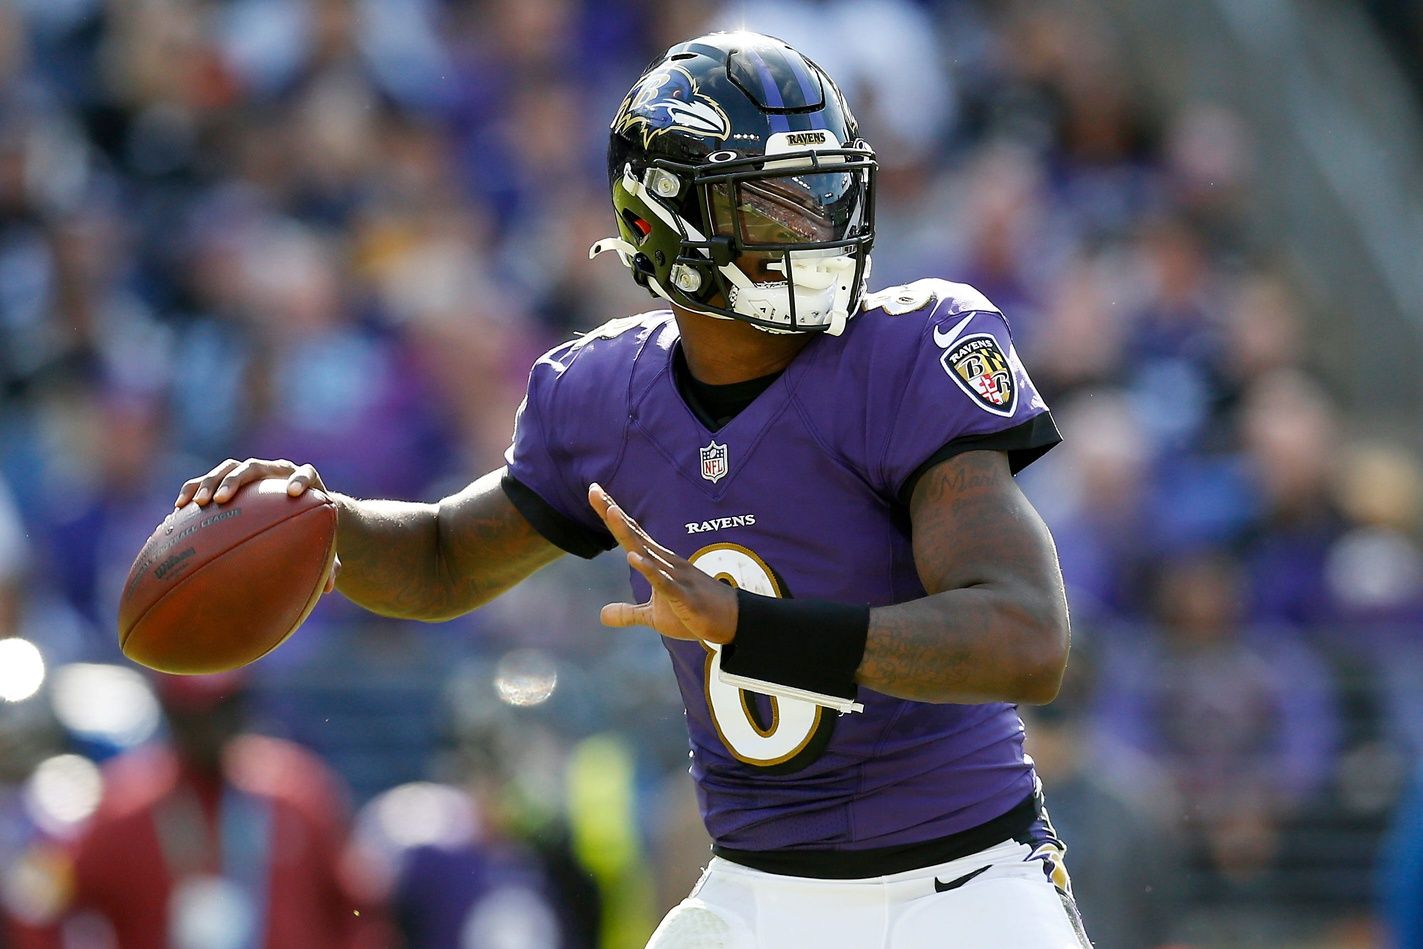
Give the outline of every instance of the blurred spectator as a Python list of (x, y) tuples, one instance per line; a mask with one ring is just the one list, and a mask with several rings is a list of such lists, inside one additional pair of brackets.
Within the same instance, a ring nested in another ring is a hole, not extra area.
[[(1060, 235), (1054, 231), (1046, 171), (1040, 160), (1027, 149), (1004, 142), (979, 150), (963, 171), (959, 188), (961, 205), (953, 213), (960, 271), (955, 277), (980, 289), (1005, 313), (1013, 314), (1015, 343), (1032, 344), (1041, 328), (1042, 286), (1062, 263), (1053, 258), (1064, 249)], [(920, 272), (939, 272), (946, 241), (933, 241), (921, 246), (908, 262), (895, 261), (896, 266), (921, 264)], [(1108, 339), (1088, 336), (1089, 344), (1107, 356), (1112, 352)], [(1058, 300), (1072, 300), (1090, 306), (1092, 301), (1065, 292)], [(1109, 319), (1111, 314), (1103, 310), (1098, 317)]]
[(1025, 746), (1043, 783), (1054, 827), (1068, 843), (1073, 889), (1097, 949), (1149, 949), (1171, 943), (1182, 913), (1185, 890), (1183, 848), (1176, 820), (1181, 803), (1169, 781), (1152, 760), (1112, 742), (1094, 726), (1088, 713), (1094, 675), (1081, 648), (1075, 650), (1063, 691), (1052, 705), (1020, 709), (1027, 728)]
[(448, 58), (437, 34), (438, 4), (424, 0), (363, 0), (323, 0), (307, 3), (284, 0), (239, 0), (214, 13), (226, 65), (254, 98), (263, 99), (289, 94), (294, 88), (342, 81), (343, 74), (409, 108), (433, 108), (449, 96)]
[(1253, 141), (1239, 117), (1215, 104), (1191, 103), (1182, 108), (1170, 125), (1163, 146), (1167, 189), (1170, 199), (1180, 206), (1186, 217), (1220, 251), (1239, 253), (1243, 248), (1245, 219), (1241, 212), (1249, 200), (1254, 170)]
[[(63, 610), (82, 624), (76, 653), (54, 658), (116, 660), (120, 656), (112, 624), (117, 597), (136, 549), (171, 507), (171, 498), (154, 477), (154, 468), (169, 472), (164, 449), (168, 435), (160, 404), (151, 395), (116, 389), (87, 390), (82, 385), (68, 384), (48, 398), (42, 418), (43, 436), (64, 447), (50, 457), (39, 492), (26, 514), (42, 541), (36, 552), (36, 569), (45, 579), (45, 588), (61, 601), (50, 608)], [(50, 638), (51, 630), (36, 630), (42, 642)]]
[(34, 794), (33, 780), (40, 765), (63, 750), (63, 735), (49, 705), (49, 694), (42, 692), (24, 700), (0, 702), (0, 946), (9, 946), (18, 932), (53, 915), (62, 897), (54, 869), (62, 860), (51, 824), (48, 828), (42, 809), (45, 802)]
[(377, 796), (365, 807), (358, 822), (361, 848), (385, 868), (386, 896), (405, 945), (415, 949), (437, 949), (448, 946), (515, 946), (539, 949), (591, 945), (588, 941), (570, 938), (559, 915), (563, 907), (535, 853), (510, 836), (510, 829), (501, 825), (503, 818), (461, 787), (432, 783), (401, 785)]
[[(260, 358), (241, 397), (254, 424), (247, 434), (251, 454), (262, 457), (285, 457), (300, 454), (326, 466), (353, 491), (382, 496), (419, 495), (432, 469), (439, 470), (442, 460), (441, 419), (420, 374), (410, 370), (403, 347), (389, 344), (358, 325), (341, 292), (338, 264), (329, 245), (308, 228), (276, 223), (252, 236), (245, 262), (246, 301)], [(377, 470), (365, 462), (373, 453), (386, 460)]]
[(1122, 357), (1133, 396), (1154, 439), (1166, 449), (1175, 453), (1207, 446), (1225, 389), (1219, 376), (1224, 347), (1216, 317), (1216, 299), (1221, 291), (1200, 235), (1182, 220), (1162, 216), (1144, 221), (1135, 248), (1141, 295), (1130, 318)]
[(1097, 619), (1107, 624), (1113, 619), (1133, 616), (1142, 606), (1137, 592), (1145, 567), (1155, 550), (1149, 489), (1150, 445), (1127, 397), (1107, 390), (1099, 399), (1084, 396), (1059, 404), (1063, 427), (1074, 434), (1052, 458), (1048, 473), (1025, 478), (1027, 489), (1052, 527), (1078, 628)]
[(1278, 854), (1281, 824), (1309, 802), (1328, 776), (1339, 729), (1330, 679), (1320, 660), (1299, 641), (1253, 638), (1246, 629), (1240, 564), (1220, 554), (1207, 554), (1173, 558), (1159, 565), (1154, 610), (1158, 630), (1134, 643), (1121, 642), (1104, 661), (1100, 712), (1107, 735), (1160, 762), (1187, 809), (1185, 828), (1193, 854), (1217, 882), (1228, 887), (1248, 883), (1267, 872)]
[(366, 881), (346, 852), (345, 806), (339, 784), (313, 756), (288, 742), (243, 733), (242, 684), (237, 674), (197, 678), (161, 677), (157, 685), (171, 733), (172, 748), (146, 747), (120, 756), (105, 768), (103, 797), (92, 817), (68, 846), (70, 866), (61, 870), (66, 897), (51, 924), (21, 934), (18, 946), (58, 946), (105, 931), (118, 947), (186, 947), (209, 949), (255, 945), (278, 947), (377, 946), (385, 939), (380, 917), (360, 889)]
[(21, 601), (23, 573), (27, 557), (27, 546), (20, 522), (5, 480), (0, 476), (0, 640), (19, 633), (22, 605)]
[(595, 881), (573, 856), (561, 787), (569, 749), (535, 706), (510, 704), (499, 695), (515, 688), (529, 693), (507, 696), (517, 702), (542, 704), (558, 683), (553, 670), (526, 659), (510, 677), (508, 660), (495, 670), (480, 662), (463, 666), (449, 684), (444, 712), (449, 740), (434, 767), (438, 779), (399, 786), (374, 797), (358, 814), (356, 836), (359, 849), (370, 857), (400, 933), (412, 949), (454, 946), (506, 946), (533, 949), (579, 949), (598, 945), (602, 909)]
[(1125, 365), (1124, 355), (1125, 337), (1129, 327), (1123, 301), (1115, 296), (1122, 291), (1121, 263), (1109, 255), (1068, 260), (1046, 286), (1040, 326), (1031, 328), (1024, 346), (1024, 358), (1034, 366), (1035, 377), (1044, 378), (1045, 397), (1060, 403), (1065, 397), (1100, 387), (1122, 389), (1126, 380), (1120, 377)]
[(1078, 237), (1088, 243), (1121, 237), (1151, 211), (1158, 197), (1157, 171), (1152, 162), (1154, 129), (1141, 99), (1130, 94), (1131, 85), (1122, 75), (1124, 64), (1114, 51), (1112, 35), (1100, 11), (1083, 5), (1009, 3), (999, 9), (1001, 33), (996, 39), (995, 79), (1003, 85), (988, 88), (991, 122), (1041, 152), (1047, 161), (1057, 207)]
[(1349, 445), (1341, 454), (1333, 489), (1345, 524), (1326, 554), (1325, 573), (1328, 597), (1340, 620), (1321, 631), (1320, 639), (1334, 652), (1361, 711), (1379, 720), (1378, 728), (1357, 730), (1359, 742), (1380, 742), (1406, 772), (1409, 763), (1423, 761), (1423, 695), (1416, 685), (1423, 680), (1423, 645), (1418, 634), (1423, 627), (1423, 550), (1418, 535), (1423, 523), (1423, 471), (1416, 456), (1391, 443), (1360, 442)]
[(1325, 391), (1297, 369), (1282, 369), (1257, 379), (1247, 391), (1239, 411), (1240, 439), (1258, 501), (1246, 539), (1245, 558), (1253, 592), (1252, 614), (1259, 622), (1285, 624), (1296, 629), (1321, 626), (1336, 620), (1335, 606), (1330, 599), (1326, 573), (1329, 551), (1344, 529), (1333, 491), (1341, 437), (1336, 412)]
[(1423, 833), (1423, 769), (1420, 769), (1409, 792), (1400, 801), (1394, 815), (1391, 831), (1383, 841), (1378, 868), (1378, 888), (1386, 936), (1384, 944), (1388, 949), (1423, 949), (1423, 852), (1417, 845)]
[(1265, 270), (1242, 275), (1236, 282), (1229, 295), (1223, 327), (1226, 339), (1223, 367), (1232, 400), (1238, 401), (1256, 381), (1280, 371), (1308, 365), (1308, 355), (1300, 302), (1280, 275)]

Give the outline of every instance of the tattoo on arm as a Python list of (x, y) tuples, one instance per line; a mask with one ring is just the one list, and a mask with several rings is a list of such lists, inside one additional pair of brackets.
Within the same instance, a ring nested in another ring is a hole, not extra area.
[(562, 555), (563, 551), (543, 537), (516, 508), (500, 486), (504, 472), (502, 468), (483, 476), (459, 494), (440, 502), (437, 521), (439, 566), (445, 582), (454, 593), (456, 601), (469, 609), (486, 602)]
[(1046, 526), (1012, 480), (1004, 453), (993, 451), (972, 451), (953, 457), (926, 473), (917, 485), (911, 503), (915, 563), (928, 597), (872, 610), (869, 637), (857, 678), (861, 684), (889, 694), (924, 701), (1039, 701), (1052, 698), (1065, 656), (1067, 628), (1065, 599), (1056, 554)]
[(483, 604), (560, 555), (561, 551), (537, 533), (499, 488), (500, 470), (484, 476), (459, 493), (434, 504), (388, 501), (360, 501), (337, 495), (340, 512), (337, 549), (343, 563), (337, 589), (360, 605), (383, 615), (426, 620), (450, 619)]

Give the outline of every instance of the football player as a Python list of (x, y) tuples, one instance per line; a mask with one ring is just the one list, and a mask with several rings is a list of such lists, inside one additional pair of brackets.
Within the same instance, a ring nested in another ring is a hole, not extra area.
[[(474, 609), (565, 552), (588, 558), (621, 546), (637, 600), (603, 607), (607, 626), (650, 626), (663, 636), (685, 703), (696, 786), (715, 854), (692, 895), (663, 919), (650, 947), (1081, 946), (1087, 944), (1014, 707), (1053, 699), (1066, 663), (1069, 635), (1063, 584), (1051, 537), (1011, 476), (1060, 440), (1047, 409), (1018, 359), (1003, 315), (974, 288), (936, 278), (868, 293), (877, 164), (839, 90), (822, 69), (777, 39), (741, 32), (703, 36), (672, 48), (634, 84), (612, 122), (607, 168), (618, 234), (591, 249), (613, 253), (667, 309), (615, 320), (549, 352), (534, 364), (505, 466), (436, 504), (357, 500), (337, 494), (341, 593), (377, 613), (438, 621)], [(287, 476), (292, 495), (323, 484), (310, 464), (234, 459), (183, 485), (177, 504), (223, 502), (249, 480)]]

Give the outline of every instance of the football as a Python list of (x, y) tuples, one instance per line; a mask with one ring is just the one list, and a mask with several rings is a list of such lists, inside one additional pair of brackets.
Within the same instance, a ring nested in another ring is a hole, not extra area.
[(335, 556), (336, 510), (333, 500), (314, 488), (297, 497), (288, 496), (284, 478), (248, 483), (223, 505), (188, 503), (165, 518), (142, 547), (132, 565), (119, 601), (118, 632), (121, 649), (128, 658), (152, 669), (179, 675), (224, 672), (253, 662), (281, 644), (303, 622), (319, 598)]

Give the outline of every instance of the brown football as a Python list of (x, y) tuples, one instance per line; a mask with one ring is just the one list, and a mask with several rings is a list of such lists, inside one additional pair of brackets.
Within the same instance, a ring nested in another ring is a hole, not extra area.
[(287, 494), (285, 479), (268, 479), (244, 485), (229, 502), (201, 507), (191, 502), (170, 514), (147, 540), (131, 567), (119, 604), (118, 631), (121, 650), (132, 660), (159, 671), (183, 674), (214, 673), (247, 665), (276, 648), (302, 623), (318, 600), (335, 555), (336, 507), (326, 494), (311, 488), (295, 499)]

